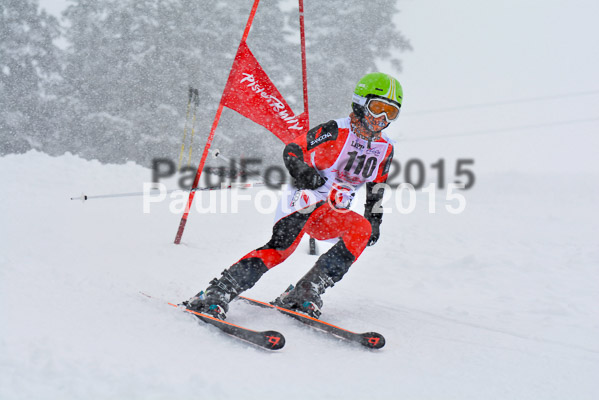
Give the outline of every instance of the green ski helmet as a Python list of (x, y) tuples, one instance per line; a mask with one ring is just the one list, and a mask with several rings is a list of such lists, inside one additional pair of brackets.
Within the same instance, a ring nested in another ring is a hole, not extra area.
[(366, 113), (366, 105), (369, 100), (373, 98), (380, 98), (389, 101), (397, 106), (401, 109), (403, 93), (402, 87), (398, 80), (384, 73), (376, 72), (367, 74), (360, 79), (354, 90), (352, 106), (354, 113), (360, 118), (364, 117)]

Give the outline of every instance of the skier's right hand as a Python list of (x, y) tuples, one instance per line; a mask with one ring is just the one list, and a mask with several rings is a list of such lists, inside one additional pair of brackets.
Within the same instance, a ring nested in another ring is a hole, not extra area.
[(324, 185), (326, 181), (316, 170), (310, 167), (306, 164), (306, 168), (302, 168), (301, 172), (297, 174), (294, 180), (294, 186), (300, 189), (306, 189), (313, 190), (318, 188)]
[(313, 190), (324, 185), (326, 181), (318, 172), (304, 161), (302, 148), (295, 143), (290, 143), (285, 147), (283, 157), (285, 165), (293, 179), (293, 183), (296, 188)]

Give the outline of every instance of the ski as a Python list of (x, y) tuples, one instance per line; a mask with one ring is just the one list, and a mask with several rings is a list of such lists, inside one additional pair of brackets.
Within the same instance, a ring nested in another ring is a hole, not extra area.
[[(285, 337), (279, 332), (270, 330), (266, 331), (255, 331), (248, 328), (230, 323), (207, 314), (202, 313), (187, 309), (183, 305), (179, 305), (165, 301), (169, 305), (174, 307), (180, 310), (191, 314), (198, 318), (198, 320), (215, 327), (219, 329), (223, 332), (233, 337), (268, 350), (277, 350), (283, 348), (285, 344)], [(141, 294), (151, 299), (155, 298), (142, 292)]]
[(304, 314), (283, 308), (268, 303), (242, 296), (238, 296), (239, 299), (253, 305), (268, 308), (275, 309), (315, 329), (331, 334), (335, 336), (361, 345), (373, 349), (381, 349), (385, 344), (385, 338), (379, 333), (374, 332), (356, 333)]

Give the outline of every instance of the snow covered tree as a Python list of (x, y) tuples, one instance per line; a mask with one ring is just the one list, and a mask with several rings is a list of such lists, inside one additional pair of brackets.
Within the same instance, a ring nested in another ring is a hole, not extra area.
[[(185, 116), (188, 85), (198, 87), (200, 100), (195, 143), (203, 142), (209, 130), (252, 4), (234, 0), (206, 1), (176, 0), (72, 0), (73, 4), (64, 13), (68, 27), (66, 37), (68, 44), (63, 92), (68, 101), (69, 150), (87, 157), (113, 162), (133, 160), (147, 165), (153, 157), (178, 157)], [(376, 58), (388, 58), (393, 49), (408, 46), (391, 22), (395, 4), (391, 0), (373, 4), (360, 2), (349, 6), (339, 1), (307, 2), (308, 62), (311, 96), (312, 124), (342, 116), (349, 110), (350, 93), (359, 78), (374, 67)], [(302, 112), (302, 94), (297, 7), (290, 8), (290, 3), (278, 0), (261, 2), (247, 43), (267, 73), (296, 112)], [(262, 128), (227, 109), (221, 121), (215, 143), (228, 157), (254, 157), (279, 159), (283, 144)], [(377, 28), (368, 28), (374, 35), (371, 43), (357, 26), (359, 20), (377, 21)]]
[(38, 10), (38, 2), (34, 0), (3, 0), (0, 4), (0, 155), (11, 153), (21, 153), (33, 148), (43, 150), (45, 142), (56, 135), (53, 124), (56, 116), (54, 108), (56, 100), (47, 91), (58, 78), (60, 70), (59, 63), (59, 49), (54, 46), (53, 41), (59, 34), (59, 27), (56, 19)]
[(200, 89), (200, 104), (198, 115), (200, 131), (205, 134), (220, 98), (249, 9), (236, 2), (199, 2), (179, 0), (79, 0), (65, 11), (65, 15), (70, 26), (67, 32), (68, 47), (64, 92), (71, 100), (73, 110), (70, 123), (73, 140), (71, 144), (73, 150), (88, 158), (97, 157), (104, 161), (121, 162), (132, 159), (147, 164), (153, 157), (176, 156), (179, 147), (184, 120), (188, 84)]

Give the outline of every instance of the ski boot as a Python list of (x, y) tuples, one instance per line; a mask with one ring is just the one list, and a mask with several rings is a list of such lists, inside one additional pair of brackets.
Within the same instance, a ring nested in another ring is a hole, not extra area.
[(297, 287), (291, 285), (278, 297), (272, 302), (272, 304), (279, 307), (306, 314), (311, 317), (318, 319), (322, 314), (321, 309), (323, 302), (320, 296), (324, 291), (324, 286), (321, 290), (319, 286), (312, 286), (312, 284), (308, 282), (300, 280)]
[(225, 291), (218, 287), (218, 280), (215, 279), (210, 282), (210, 286), (206, 290), (206, 292), (201, 291), (193, 297), (182, 303), (186, 308), (190, 310), (210, 315), (214, 317), (222, 320), (226, 319), (226, 313), (228, 310), (228, 304), (231, 299), (232, 292)]
[(336, 282), (340, 281), (355, 260), (354, 256), (345, 246), (342, 240), (340, 241), (320, 257), (312, 269), (303, 277), (299, 280), (295, 286), (291, 285), (276, 299), (271, 303), (276, 306), (303, 313), (318, 319), (322, 313), (321, 310), (323, 303), (321, 296), (327, 288), (333, 287)]
[(264, 264), (261, 259), (255, 258), (248, 258), (239, 261), (228, 269), (223, 271), (220, 279), (215, 278), (210, 282), (208, 287), (205, 292), (201, 291), (183, 304), (186, 308), (190, 310), (208, 314), (220, 319), (224, 320), (228, 311), (228, 304), (242, 292), (252, 287), (268, 269)]

